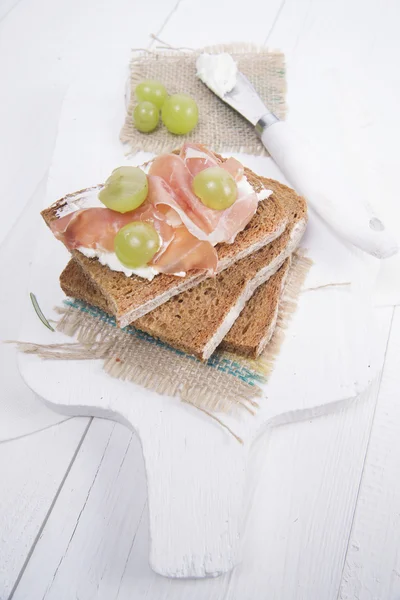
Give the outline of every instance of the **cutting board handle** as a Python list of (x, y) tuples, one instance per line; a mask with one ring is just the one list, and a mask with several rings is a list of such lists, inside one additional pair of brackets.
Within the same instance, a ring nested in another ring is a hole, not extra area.
[(204, 428), (197, 420), (197, 426), (191, 430), (183, 430), (181, 421), (168, 418), (155, 424), (147, 430), (141, 427), (140, 433), (147, 477), (150, 532), (150, 565), (155, 572), (168, 577), (182, 577), (193, 578), (217, 576), (232, 569), (240, 561), (240, 528), (245, 480), (247, 449), (217, 426)]

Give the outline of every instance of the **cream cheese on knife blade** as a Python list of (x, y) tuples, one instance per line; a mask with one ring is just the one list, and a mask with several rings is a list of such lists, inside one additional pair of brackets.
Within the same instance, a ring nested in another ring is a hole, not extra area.
[(236, 63), (229, 53), (213, 54), (203, 53), (198, 57), (196, 62), (197, 76), (213, 91), (219, 96), (223, 96), (234, 88), (238, 71)]

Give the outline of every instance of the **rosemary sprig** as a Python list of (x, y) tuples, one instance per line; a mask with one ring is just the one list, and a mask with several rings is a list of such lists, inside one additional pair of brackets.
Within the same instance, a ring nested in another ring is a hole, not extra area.
[(43, 314), (39, 306), (36, 296), (31, 292), (30, 295), (31, 301), (36, 313), (41, 321), (47, 328), (53, 332), (55, 331), (46, 318)]

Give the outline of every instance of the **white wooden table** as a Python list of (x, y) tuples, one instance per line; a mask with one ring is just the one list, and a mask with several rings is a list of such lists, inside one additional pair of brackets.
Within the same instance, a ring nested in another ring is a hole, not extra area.
[[(399, 600), (400, 593), (400, 308), (382, 307), (387, 345), (383, 378), (356, 403), (335, 415), (275, 429), (254, 448), (245, 518), (243, 563), (232, 573), (212, 581), (172, 581), (155, 575), (146, 564), (148, 547), (146, 490), (141, 452), (137, 439), (125, 428), (108, 421), (83, 418), (69, 419), (45, 430), (0, 444), (0, 600), (149, 598), (160, 599), (299, 600)], [(158, 45), (149, 37), (152, 32), (173, 46), (197, 47), (218, 42), (249, 41), (284, 50), (287, 55), (290, 119), (300, 130), (306, 120), (311, 124), (316, 141), (330, 146), (334, 155), (343, 155), (384, 217), (397, 193), (400, 84), (399, 0), (319, 0), (247, 0), (243, 3), (218, 0), (113, 0), (0, 0), (0, 125), (1, 205), (0, 236), (1, 325), (0, 340), (16, 336), (26, 285), (26, 276), (38, 221), (37, 212), (43, 195), (63, 97), (80, 70), (112, 52), (116, 61), (128, 61), (130, 49)], [(19, 379), (12, 348), (0, 348), (1, 398), (32, 394)]]

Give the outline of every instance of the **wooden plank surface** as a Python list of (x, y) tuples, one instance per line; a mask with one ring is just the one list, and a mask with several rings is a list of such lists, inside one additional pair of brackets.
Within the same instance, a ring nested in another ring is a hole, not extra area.
[(400, 395), (399, 382), (400, 348), (400, 309), (396, 307), (388, 348), (387, 358), (382, 380), (380, 397), (377, 406), (368, 449), (367, 457), (354, 518), (340, 593), (340, 600), (379, 600), (383, 599), (394, 600), (400, 597), (400, 460), (399, 450)]
[[(67, 598), (72, 596), (106, 598), (116, 597), (119, 583), (123, 576), (126, 562), (145, 508), (146, 496), (143, 461), (138, 441), (127, 428), (105, 420), (95, 419), (87, 435), (87, 442), (83, 444), (75, 462), (65, 483), (47, 524), (25, 571), (14, 598)], [(40, 557), (43, 550), (47, 553), (51, 550), (44, 561)], [(41, 577), (37, 577), (38, 560), (40, 564)]]
[(74, 460), (76, 453), (89, 425), (90, 418), (73, 419), (32, 436), (25, 437), (15, 441), (3, 442), (0, 446), (0, 464), (1, 482), (0, 505), (0, 599), (5, 600), (9, 596), (40, 533), (41, 528), (48, 516), (66, 475)]
[[(0, 224), (0, 240), (4, 237), (48, 168), (62, 98), (78, 67), (110, 51), (121, 57), (130, 46), (147, 45), (149, 32), (156, 32), (170, 44), (195, 46), (222, 41), (246, 40), (284, 49), (288, 59), (290, 118), (299, 128), (307, 120), (317, 141), (330, 146), (338, 160), (343, 159), (361, 174), (368, 194), (387, 212), (392, 201), (396, 176), (394, 144), (398, 138), (399, 71), (397, 67), (399, 7), (397, 0), (381, 3), (359, 0), (315, 3), (309, 0), (262, 3), (254, 0), (243, 5), (208, 0), (202, 3), (182, 0), (173, 13), (174, 3), (148, 2), (142, 5), (141, 20), (121, 18), (117, 6), (92, 0), (51, 3), (47, 0), (22, 0), (0, 23), (0, 73), (9, 93), (0, 96), (0, 126), (2, 133), (0, 160), (4, 166), (3, 197), (7, 197), (7, 210)], [(361, 478), (376, 398), (376, 389), (361, 403), (330, 417), (278, 429), (254, 451), (253, 495), (249, 494), (243, 565), (232, 575), (214, 581), (184, 582), (163, 580), (152, 573), (147, 564), (147, 520), (140, 449), (128, 432), (113, 424), (99, 423), (89, 440), (85, 440), (18, 586), (14, 598), (129, 598), (267, 598), (308, 598), (336, 599)], [(398, 493), (393, 481), (397, 477), (400, 419), (397, 411), (399, 347), (395, 328), (387, 355), (387, 369), (383, 383), (353, 526), (341, 591), (342, 598), (394, 600), (398, 594)], [(6, 579), (0, 598), (7, 598), (29, 553), (80, 438), (78, 434), (50, 436), (51, 430), (15, 443), (15, 468), (8, 480), (0, 516), (8, 526), (0, 529), (0, 582)], [(134, 467), (131, 484), (118, 478), (118, 468)], [(1, 473), (9, 465), (3, 444), (0, 448)], [(24, 504), (18, 502), (24, 485), (33, 491)], [(127, 506), (136, 506), (135, 483), (139, 501), (132, 515)], [(21, 50), (23, 40), (29, 48), (29, 58)], [(57, 427), (57, 432), (76, 425), (67, 423)], [(383, 326), (389, 327), (390, 313), (386, 312)], [(41, 504), (41, 494), (49, 498)]]

